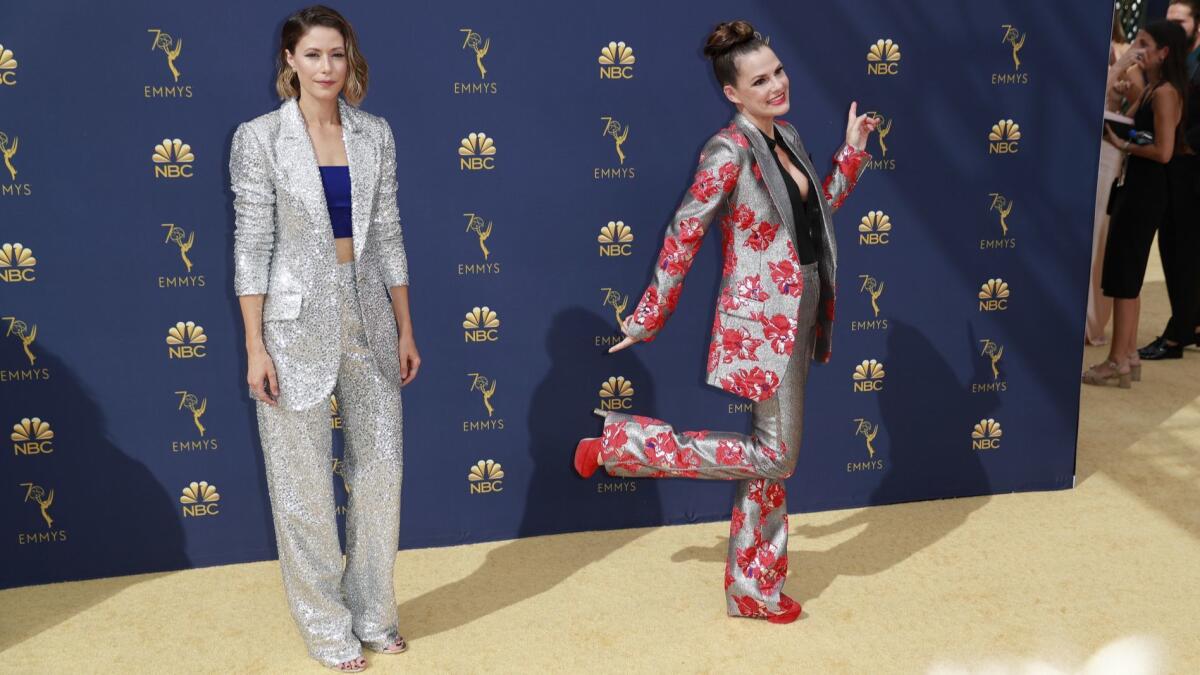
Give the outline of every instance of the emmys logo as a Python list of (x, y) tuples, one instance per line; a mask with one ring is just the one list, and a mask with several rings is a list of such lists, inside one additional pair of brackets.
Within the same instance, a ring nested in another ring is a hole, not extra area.
[(13, 442), (14, 456), (26, 456), (52, 453), (54, 450), (52, 441), (54, 434), (49, 423), (35, 417), (33, 418), (24, 418), (14, 425), (10, 438)]
[(860, 286), (860, 293), (868, 295), (875, 319), (865, 321), (851, 321), (851, 331), (870, 330), (886, 330), (888, 326), (887, 319), (879, 319), (880, 309), (878, 302), (884, 291), (885, 286), (883, 282), (870, 275), (858, 275), (862, 282)]
[(42, 519), (45, 523), (47, 531), (42, 531), (30, 533), (18, 533), (18, 545), (42, 543), (59, 543), (67, 541), (67, 532), (61, 529), (57, 530), (53, 529), (54, 519), (49, 511), (54, 502), (55, 492), (52, 488), (47, 492), (44, 488), (33, 483), (20, 483), (19, 486), (24, 489), (24, 503), (30, 503), (38, 508)]
[(168, 354), (170, 359), (181, 359), (202, 358), (206, 357), (206, 348), (207, 336), (203, 328), (191, 321), (178, 322), (168, 330), (166, 341), (169, 347)]
[(178, 249), (180, 258), (185, 268), (186, 274), (174, 276), (158, 276), (157, 283), (159, 288), (205, 287), (206, 283), (204, 275), (192, 275), (193, 263), (188, 254), (195, 242), (195, 232), (187, 232), (182, 228), (174, 224), (167, 223), (160, 226), (167, 230), (163, 244), (172, 244)]
[(467, 376), (470, 380), (469, 391), (481, 394), (483, 406), (487, 414), (487, 419), (464, 420), (462, 424), (462, 430), (466, 432), (496, 430), (502, 430), (506, 427), (503, 418), (495, 417), (495, 408), (492, 402), (497, 386), (497, 382), (479, 373), (468, 373)]
[(637, 62), (632, 49), (623, 42), (611, 42), (606, 46), (602, 48), (598, 61), (600, 65), (600, 79), (633, 79), (633, 65)]
[(12, 51), (0, 44), (0, 86), (12, 86), (17, 84), (16, 74), (16, 70), (18, 63)]
[(599, 256), (604, 257), (630, 256), (632, 252), (632, 244), (634, 237), (631, 228), (621, 221), (610, 221), (601, 228), (597, 240), (599, 244)]
[(462, 325), (465, 331), (464, 336), (465, 342), (471, 343), (482, 342), (495, 342), (499, 339), (498, 330), (500, 323), (497, 313), (486, 306), (481, 307), (474, 307), (466, 315)]
[(635, 393), (632, 383), (622, 376), (608, 378), (602, 385), (599, 392), (600, 398), (600, 409), (605, 411), (618, 410), (629, 410), (632, 406), (632, 397)]
[(602, 307), (611, 308), (618, 326), (618, 334), (611, 334), (594, 336), (593, 345), (597, 347), (607, 347), (619, 343), (623, 338), (623, 334), (620, 334), (620, 327), (624, 322), (623, 313), (629, 304), (629, 297), (612, 288), (601, 288), (603, 296)]
[(624, 165), (626, 156), (622, 148), (628, 137), (630, 129), (628, 125), (622, 127), (620, 122), (608, 116), (600, 118), (605, 122), (605, 126), (602, 136), (606, 137), (611, 136), (615, 144), (615, 150), (621, 165)]
[(3, 159), (4, 166), (10, 176), (10, 182), (0, 184), (0, 195), (7, 196), (30, 196), (32, 192), (32, 186), (28, 183), (16, 183), (18, 170), (14, 162), (19, 146), (19, 137), (14, 136), (10, 138), (5, 132), (0, 131), (0, 155)]
[(460, 170), (468, 171), (491, 170), (495, 168), (495, 155), (497, 151), (493, 139), (481, 132), (473, 132), (461, 140), (458, 150), (460, 157)]
[(989, 143), (989, 154), (1016, 154), (1019, 150), (1019, 142), (1022, 137), (1019, 125), (1011, 119), (1002, 119), (993, 125), (988, 135)]
[(36, 281), (35, 268), (37, 261), (31, 249), (26, 248), (20, 243), (5, 243), (0, 249), (0, 280), (11, 283), (16, 282), (32, 282)]
[[(471, 28), (463, 28), (458, 31), (464, 35), (461, 49), (474, 55), (474, 62), (479, 72), (480, 80), (487, 80), (487, 70), (483, 62), (490, 49), (490, 38), (485, 38)], [(498, 94), (498, 85), (493, 81), (478, 81), (474, 82), (454, 82), (453, 89), (455, 95), (470, 94)]]
[(175, 139), (163, 139), (161, 143), (155, 145), (152, 160), (154, 164), (154, 174), (156, 178), (163, 178), (172, 179), (193, 177), (192, 163), (195, 158), (190, 146), (177, 138)]
[(183, 488), (180, 500), (184, 517), (202, 517), (219, 515), (219, 504), (220, 496), (215, 486), (205, 481), (191, 482), (187, 487)]
[(876, 111), (872, 111), (865, 113), (869, 116), (877, 119), (876, 136), (880, 152), (880, 159), (871, 159), (868, 163), (868, 168), (875, 170), (895, 171), (896, 167), (896, 161), (893, 157), (889, 158), (889, 148), (887, 142), (887, 138), (892, 131), (893, 120)]
[(477, 239), (479, 248), (485, 262), (481, 263), (458, 263), (457, 270), (459, 275), (488, 274), (499, 274), (501, 270), (500, 263), (496, 262), (488, 262), (491, 252), (486, 243), (493, 231), (493, 221), (488, 221), (474, 213), (464, 213), (463, 216), (467, 219), (466, 232), (474, 234)]
[(335, 394), (331, 394), (330, 399), (330, 428), (333, 430), (339, 430), (344, 428), (344, 421), (339, 412), (339, 403)]
[(991, 382), (979, 383), (972, 383), (971, 390), (973, 394), (982, 393), (1002, 392), (1007, 390), (1007, 383), (1000, 379), (1000, 372), (999, 365), (1004, 353), (1004, 347), (989, 339), (979, 340), (982, 346), (980, 356), (988, 361), (993, 378)]
[(176, 453), (200, 450), (214, 450), (219, 448), (218, 440), (210, 437), (206, 437), (207, 430), (201, 420), (207, 409), (207, 398), (201, 399), (196, 395), (184, 390), (173, 392), (180, 398), (177, 410), (190, 414), (193, 424), (199, 433), (200, 439), (192, 439), (172, 442), (172, 452)]
[(882, 459), (876, 459), (876, 451), (873, 442), (878, 435), (880, 428), (880, 424), (874, 424), (864, 418), (856, 418), (854, 421), (856, 425), (855, 437), (863, 436), (868, 454), (867, 461), (848, 462), (846, 466), (847, 473), (861, 471), (880, 470), (884, 469), (884, 463)]
[(871, 211), (862, 218), (858, 227), (860, 245), (885, 245), (889, 243), (892, 224), (889, 217), (881, 211)]
[(1013, 72), (1007, 73), (992, 73), (991, 80), (992, 85), (1017, 84), (1023, 85), (1029, 83), (1029, 73), (1020, 73), (1021, 61), (1019, 54), (1025, 43), (1027, 33), (1022, 33), (1014, 26), (1006, 23), (1000, 27), (1003, 32), (1001, 44), (1010, 45), (1013, 64)]
[(1003, 434), (1000, 423), (993, 419), (987, 418), (975, 424), (971, 435), (972, 439), (972, 449), (977, 450), (996, 450), (1000, 449), (1000, 440)]
[(1007, 219), (1014, 207), (1014, 201), (998, 193), (989, 193), (991, 200), (989, 211), (997, 213), (1002, 232), (1002, 239), (981, 239), (980, 244), (980, 250), (1009, 249), (1015, 248), (1015, 238), (1008, 238), (1009, 225)]
[(495, 493), (503, 490), (502, 479), (506, 476), (500, 463), (488, 459), (478, 461), (470, 470), (468, 474), (469, 488), (469, 493), (473, 495)]
[(20, 340), (24, 352), (32, 367), (35, 363), (36, 357), (30, 348), (36, 339), (37, 335), (37, 325), (29, 328), (25, 322), (10, 316), (2, 318), (9, 323), (5, 335), (14, 337)]
[(862, 393), (877, 392), (883, 389), (885, 375), (884, 364), (874, 359), (866, 360), (855, 366), (852, 376), (854, 393)]
[(1005, 311), (1008, 307), (1008, 299), (1010, 295), (1009, 285), (1000, 278), (990, 279), (982, 285), (978, 294), (979, 302), (979, 311)]
[(899, 71), (899, 64), (901, 57), (901, 53), (899, 44), (890, 39), (880, 39), (870, 46), (867, 56), (867, 72), (871, 75), (897, 75)]
[(633, 179), (636, 175), (636, 169), (632, 167), (624, 167), (626, 157), (624, 146), (629, 136), (630, 128), (627, 124), (623, 126), (619, 121), (609, 116), (602, 116), (601, 119), (604, 124), (601, 137), (607, 138), (611, 137), (620, 166), (616, 167), (597, 167), (593, 169), (593, 176), (594, 180), (607, 179)]
[(178, 85), (181, 75), (176, 63), (182, 49), (182, 40), (174, 38), (160, 29), (153, 28), (146, 31), (152, 34), (151, 51), (161, 51), (164, 55), (169, 70), (175, 84), (167, 86), (144, 84), (144, 98), (191, 98), (193, 94), (191, 85)]

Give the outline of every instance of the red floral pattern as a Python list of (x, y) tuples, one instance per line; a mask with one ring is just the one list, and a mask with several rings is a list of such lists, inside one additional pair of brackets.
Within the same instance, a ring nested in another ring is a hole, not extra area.
[(789, 260), (783, 260), (778, 262), (769, 262), (768, 266), (770, 270), (772, 279), (781, 293), (799, 298), (803, 291), (803, 280), (798, 268)]
[(737, 295), (741, 298), (758, 302), (765, 302), (769, 297), (765, 290), (762, 288), (761, 275), (756, 274), (744, 278), (738, 283), (737, 290)]
[(746, 240), (745, 245), (753, 250), (761, 252), (766, 250), (775, 239), (780, 224), (773, 224), (765, 220), (750, 228), (750, 235)]
[(773, 371), (768, 371), (756, 366), (749, 370), (744, 368), (734, 372), (729, 376), (720, 380), (721, 387), (737, 395), (756, 401), (762, 401), (769, 397), (779, 385), (779, 376)]
[[(745, 466), (747, 462), (743, 446), (739, 443), (727, 440), (723, 440), (718, 443), (716, 454), (716, 460), (719, 464), (727, 466)], [(742, 513), (735, 508), (735, 519), (740, 514), (744, 517)], [(740, 525), (733, 530), (735, 531), (740, 530)]]
[(748, 595), (744, 596), (731, 596), (734, 601), (741, 616), (752, 618), (766, 618), (769, 614), (767, 607), (763, 602), (751, 596)]
[(759, 322), (762, 328), (764, 337), (768, 340), (773, 351), (778, 354), (791, 356), (795, 343), (795, 335), (798, 325), (796, 320), (783, 314), (776, 314), (769, 317), (764, 313), (755, 313), (753, 318)]
[(651, 285), (646, 290), (634, 313), (634, 323), (640, 326), (653, 335), (659, 331), (665, 322), (665, 318), (659, 305), (658, 287)]
[(723, 363), (731, 363), (735, 359), (745, 361), (758, 361), (756, 351), (765, 341), (753, 337), (745, 327), (738, 326), (736, 327), (727, 327), (721, 331), (721, 347), (724, 353)]

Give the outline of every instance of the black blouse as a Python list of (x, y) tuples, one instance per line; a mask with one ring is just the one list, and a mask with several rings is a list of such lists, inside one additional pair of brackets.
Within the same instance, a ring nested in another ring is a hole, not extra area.
[[(778, 143), (759, 130), (767, 144), (785, 184), (796, 230), (796, 249), (799, 261), (803, 265), (817, 262), (817, 253), (820, 244), (821, 218), (819, 207), (816, 199), (812, 198), (817, 187), (809, 175), (809, 199), (805, 200), (801, 196), (798, 185), (774, 151)], [(794, 166), (803, 171), (803, 166), (788, 146), (783, 144), (784, 149)]]

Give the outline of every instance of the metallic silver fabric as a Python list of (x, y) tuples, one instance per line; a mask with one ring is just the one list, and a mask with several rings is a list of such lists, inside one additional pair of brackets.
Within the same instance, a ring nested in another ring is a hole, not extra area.
[[(641, 340), (653, 339), (676, 307), (682, 285), (710, 224), (719, 216), (723, 245), (723, 275), (709, 354), (707, 383), (759, 403), (771, 397), (782, 378), (797, 337), (795, 325), (790, 321), (807, 290), (799, 274), (801, 266), (793, 244), (795, 227), (785, 185), (772, 153), (754, 124), (739, 113), (729, 126), (712, 137), (703, 149), (695, 178), (668, 227), (653, 278), (634, 313), (629, 335)], [(835, 155), (833, 169), (822, 183), (794, 127), (779, 120), (774, 133), (799, 159), (813, 191), (821, 186), (820, 210), (823, 224), (818, 262), (821, 291), (815, 358), (827, 362), (830, 356), (837, 259), (832, 216), (852, 190), (871, 156), (844, 144)]]
[[(235, 292), (239, 295), (264, 294), (264, 341), (274, 361), (281, 391), (280, 406), (298, 412), (328, 399), (338, 373), (339, 346), (336, 257), (332, 231), (315, 153), (296, 99), (289, 99), (277, 110), (240, 125), (232, 140), (230, 169), (236, 219), (234, 238)], [(385, 377), (400, 381), (396, 326), (387, 291), (390, 287), (408, 285), (407, 263), (397, 209), (394, 137), (385, 120), (338, 101), (351, 180), (353, 240), (357, 288), (368, 342)]]
[(337, 365), (335, 390), (344, 422), (346, 481), (349, 487), (345, 567), (338, 540), (332, 479), (331, 434), (327, 399), (299, 412), (257, 403), (258, 420), (281, 567), (289, 605), (311, 655), (328, 666), (359, 657), (362, 643), (382, 650), (398, 637), (398, 621), (393, 586), (393, 570), (397, 550), (402, 470), (402, 429), (401, 396), (398, 382), (384, 374), (377, 365), (361, 319), (353, 263), (338, 265), (338, 329), (341, 352)]
[(753, 434), (749, 436), (731, 432), (703, 431), (676, 432), (668, 423), (656, 419), (620, 413), (607, 414), (602, 441), (604, 466), (610, 475), (628, 477), (671, 477), (740, 480), (732, 514), (725, 583), (729, 615), (767, 618), (785, 613), (795, 603), (781, 592), (788, 565), (787, 550), (788, 527), (785, 480), (795, 469), (802, 437), (805, 384), (816, 343), (819, 273), (817, 262), (800, 268), (806, 289), (796, 310), (796, 342), (781, 382), (770, 399), (753, 404)]

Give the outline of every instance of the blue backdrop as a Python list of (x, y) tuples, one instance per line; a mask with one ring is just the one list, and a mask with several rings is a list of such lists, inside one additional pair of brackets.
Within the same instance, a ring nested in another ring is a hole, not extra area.
[[(700, 146), (732, 116), (699, 50), (712, 24), (732, 18), (729, 2), (652, 3), (344, 2), (372, 69), (365, 109), (388, 118), (395, 132), (416, 337), (425, 361), (420, 376), (404, 393), (406, 440), (401, 546), (435, 546), (558, 532), (700, 521), (727, 518), (733, 486), (722, 482), (578, 480), (569, 464), (576, 439), (600, 431), (592, 407), (615, 406), (671, 420), (683, 428), (748, 428), (747, 404), (703, 385), (704, 360), (719, 271), (719, 241), (706, 242), (675, 317), (658, 340), (610, 357), (620, 305), (631, 311), (649, 276), (665, 224), (690, 181)], [(226, 164), (235, 125), (274, 108), (273, 57), (289, 2), (177, 4), (144, 1), (114, 4), (20, 3), (5, 8), (0, 26), (0, 245), (0, 418), (14, 445), (0, 464), (0, 587), (272, 558), (275, 546), (252, 405), (246, 394), (241, 322), (231, 285), (232, 208)], [(737, 12), (769, 37), (791, 77), (794, 122), (821, 168), (842, 140), (849, 101), (883, 116), (886, 135), (870, 142), (875, 161), (837, 217), (841, 260), (833, 362), (812, 372), (803, 449), (789, 491), (794, 512), (1069, 486), (1073, 483), (1082, 337), (1109, 13), (1093, 2), (793, 1), (739, 3)], [(475, 163), (457, 150), (472, 132), (493, 138), (495, 154)], [(480, 335), (463, 327), (476, 307), (493, 310), (500, 325)], [(601, 229), (619, 221), (633, 238), (607, 246)], [(330, 466), (340, 504), (346, 497), (334, 460)], [(616, 44), (612, 67), (600, 61), (610, 41)]]

